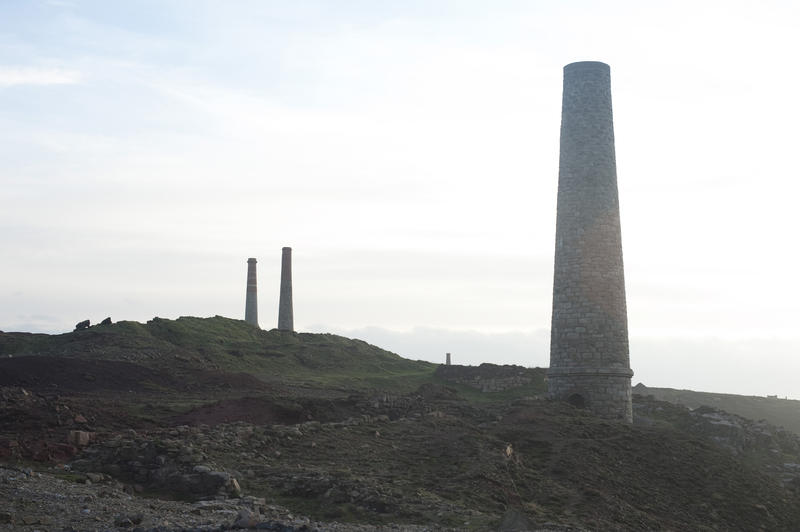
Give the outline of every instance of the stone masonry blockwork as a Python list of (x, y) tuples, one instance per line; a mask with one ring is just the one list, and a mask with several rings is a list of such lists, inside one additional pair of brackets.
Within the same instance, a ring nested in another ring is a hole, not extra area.
[(564, 70), (559, 172), (550, 365), (548, 372), (548, 393), (552, 398), (566, 400), (586, 407), (600, 416), (631, 420), (630, 371), (626, 305), (617, 183), (609, 66), (599, 62), (580, 62), (567, 65)]

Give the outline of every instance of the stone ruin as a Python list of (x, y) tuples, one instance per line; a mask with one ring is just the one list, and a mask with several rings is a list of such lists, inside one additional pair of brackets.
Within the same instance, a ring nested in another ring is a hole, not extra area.
[(549, 396), (585, 408), (602, 417), (632, 421), (632, 406), (627, 319), (611, 99), (609, 66), (603, 63), (590, 61), (568, 64), (564, 70), (552, 315), (550, 365), (547, 375)]
[(499, 365), (484, 363), (479, 366), (446, 365), (440, 365), (434, 373), (435, 377), (451, 383), (462, 384), (484, 392), (500, 392), (532, 383), (536, 378), (535, 370), (515, 365)]

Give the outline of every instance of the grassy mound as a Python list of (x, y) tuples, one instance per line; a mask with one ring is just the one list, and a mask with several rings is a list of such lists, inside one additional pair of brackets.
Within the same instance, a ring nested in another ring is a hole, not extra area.
[(298, 333), (273, 330), (260, 330), (242, 321), (217, 316), (210, 318), (182, 317), (176, 320), (155, 318), (144, 324), (128, 321), (96, 326), (59, 335), (19, 333), (0, 333), (0, 356), (55, 356), (81, 359), (123, 361), (177, 373), (192, 369), (214, 370), (232, 373), (247, 373), (262, 380), (362, 388), (377, 387), (410, 391), (430, 379), (437, 365), (427, 362), (410, 360), (362, 341), (329, 334)]

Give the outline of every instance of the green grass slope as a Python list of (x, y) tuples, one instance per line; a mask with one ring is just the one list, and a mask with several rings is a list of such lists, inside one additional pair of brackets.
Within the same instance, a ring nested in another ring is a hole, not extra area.
[(123, 361), (179, 373), (189, 369), (215, 370), (232, 373), (247, 373), (263, 380), (362, 388), (377, 387), (401, 390), (413, 389), (430, 380), (437, 364), (410, 360), (362, 341), (329, 334), (318, 334), (260, 330), (242, 321), (217, 316), (210, 318), (181, 317), (176, 320), (155, 318), (144, 324), (128, 321), (105, 325), (96, 325), (88, 329), (57, 335), (21, 333), (0, 333), (0, 356), (44, 355), (84, 359)]

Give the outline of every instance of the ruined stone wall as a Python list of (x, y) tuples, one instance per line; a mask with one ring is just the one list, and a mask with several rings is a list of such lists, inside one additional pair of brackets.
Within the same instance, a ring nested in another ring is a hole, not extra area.
[(550, 366), (548, 373), (548, 392), (551, 397), (582, 404), (600, 415), (631, 420), (630, 377), (627, 319), (618, 199), (609, 66), (598, 62), (581, 62), (567, 65), (564, 72), (553, 299)]
[(449, 382), (466, 385), (484, 392), (498, 392), (532, 383), (535, 377), (530, 370), (521, 366), (506, 365), (502, 366), (484, 363), (479, 366), (440, 365), (435, 372), (436, 377)]

